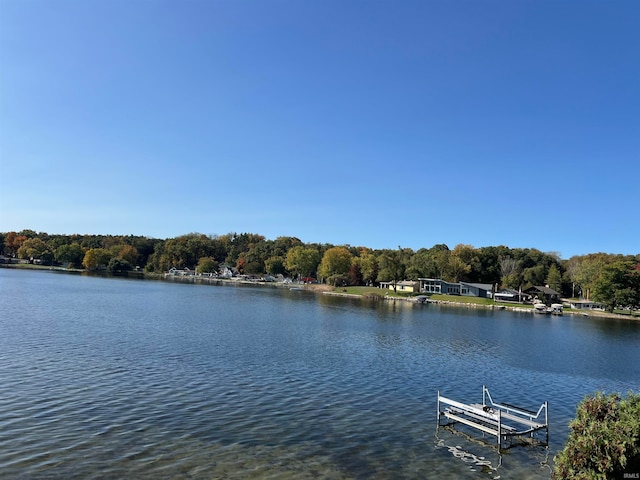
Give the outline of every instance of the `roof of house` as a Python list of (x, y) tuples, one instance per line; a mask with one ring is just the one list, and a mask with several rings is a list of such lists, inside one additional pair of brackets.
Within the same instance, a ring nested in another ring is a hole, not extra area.
[(466, 282), (462, 282), (461, 280), (460, 284), (468, 285), (476, 288), (485, 290), (489, 291), (492, 290), (493, 286), (492, 284), (474, 283)]
[(544, 286), (533, 286), (528, 289), (524, 291), (527, 293), (534, 292), (540, 292), (546, 295), (555, 295), (559, 296), (561, 294), (548, 287)]
[(517, 295), (520, 293), (516, 290), (508, 288), (504, 288), (497, 292), (496, 291), (496, 295)]

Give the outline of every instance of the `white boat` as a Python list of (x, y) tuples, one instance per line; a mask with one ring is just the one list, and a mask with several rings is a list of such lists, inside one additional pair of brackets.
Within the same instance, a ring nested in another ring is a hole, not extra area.
[(533, 304), (534, 312), (537, 313), (544, 314), (548, 313), (547, 308), (547, 307), (544, 303), (540, 302), (539, 303), (535, 303)]
[(419, 303), (432, 303), (433, 301), (426, 295), (421, 295), (416, 297), (416, 302)]
[(563, 315), (563, 305), (561, 304), (552, 304), (551, 307), (551, 312), (553, 315), (557, 315), (559, 316)]

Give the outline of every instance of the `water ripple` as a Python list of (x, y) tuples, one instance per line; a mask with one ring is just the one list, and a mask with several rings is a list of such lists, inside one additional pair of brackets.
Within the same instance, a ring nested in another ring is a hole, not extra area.
[[(142, 478), (296, 478), (356, 479), (417, 478), (549, 478), (548, 461), (538, 459), (539, 452), (516, 451), (501, 459), (491, 457), (496, 451), (489, 445), (451, 437), (435, 437), (435, 391), (446, 388), (462, 400), (478, 400), (483, 382), (512, 402), (550, 401), (554, 433), (552, 449), (558, 450), (580, 397), (594, 389), (623, 390), (634, 387), (635, 367), (623, 357), (632, 353), (627, 339), (640, 339), (637, 329), (589, 332), (584, 345), (616, 335), (610, 361), (621, 366), (613, 379), (602, 378), (600, 366), (591, 375), (561, 352), (547, 351), (551, 367), (531, 366), (521, 355), (541, 356), (523, 348), (538, 333), (520, 317), (470, 315), (464, 312), (365, 305), (342, 300), (317, 301), (315, 297), (276, 291), (186, 286), (61, 276), (49, 283), (46, 274), (24, 274), (32, 280), (11, 291), (11, 283), (3, 283), (0, 310), (11, 314), (0, 318), (0, 474), (7, 478)], [(554, 335), (581, 337), (585, 325), (568, 324)], [(50, 310), (31, 300), (37, 294)], [(541, 396), (526, 396), (533, 390)]]

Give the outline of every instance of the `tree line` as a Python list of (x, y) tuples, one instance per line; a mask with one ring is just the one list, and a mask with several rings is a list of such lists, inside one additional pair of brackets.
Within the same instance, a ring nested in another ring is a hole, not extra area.
[(392, 282), (422, 278), (439, 278), (452, 282), (461, 281), (490, 284), (499, 288), (524, 289), (536, 285), (547, 285), (565, 297), (586, 298), (602, 303), (609, 310), (616, 308), (640, 309), (640, 255), (626, 255), (599, 253), (577, 256), (563, 261), (557, 253), (528, 248), (511, 248), (504, 246), (475, 247), (461, 243), (450, 249), (445, 243), (415, 250), (409, 248), (383, 249), (303, 242), (295, 237), (281, 237), (271, 240), (254, 233), (231, 233), (217, 236), (192, 233), (169, 239), (157, 239), (140, 236), (92, 235), (56, 235), (30, 230), (24, 231), (0, 233), (0, 252), (4, 255), (46, 264), (93, 270), (104, 270), (114, 273), (137, 269), (153, 273), (163, 273), (172, 268), (188, 268), (201, 273), (215, 273), (226, 266), (243, 275), (283, 275), (298, 278), (313, 277), (335, 286), (358, 285), (376, 285), (383, 281)]

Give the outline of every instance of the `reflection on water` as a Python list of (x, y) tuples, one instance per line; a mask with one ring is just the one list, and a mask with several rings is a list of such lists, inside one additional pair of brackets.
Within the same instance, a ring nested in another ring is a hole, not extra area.
[[(638, 324), (615, 322), (610, 327), (584, 318), (540, 318), (529, 315), (392, 302), (345, 299), (269, 288), (217, 287), (0, 270), (0, 471), (3, 477), (48, 478), (480, 478), (549, 478), (551, 459), (564, 442), (578, 400), (595, 390), (618, 391), (638, 389), (640, 329)], [(481, 385), (490, 385), (495, 400), (537, 408), (545, 400), (550, 401), (551, 445), (544, 452), (514, 447), (500, 457), (492, 445), (441, 431), (436, 435), (436, 392), (467, 402), (481, 401)]]
[[(511, 449), (498, 450), (497, 448), (490, 448), (489, 444), (495, 442), (495, 438), (491, 436), (485, 436), (481, 433), (475, 432), (477, 436), (472, 436), (463, 430), (452, 428), (448, 426), (441, 426), (436, 429), (435, 444), (437, 449), (444, 449), (454, 458), (462, 463), (468, 465), (468, 471), (481, 473), (492, 479), (507, 478), (531, 478), (550, 477), (552, 470), (550, 448), (543, 446), (531, 446), (517, 450)], [(513, 461), (513, 456), (521, 457), (521, 461)], [(507, 459), (503, 467), (503, 458)]]

